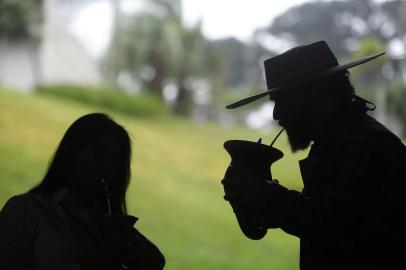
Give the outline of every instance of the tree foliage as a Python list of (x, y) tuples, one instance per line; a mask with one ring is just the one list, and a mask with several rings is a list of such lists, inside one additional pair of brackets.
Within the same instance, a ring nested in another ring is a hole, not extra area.
[[(406, 108), (405, 104), (406, 96), (406, 85), (398, 82), (393, 85), (388, 88), (390, 89), (387, 89), (388, 93), (388, 103), (392, 105), (388, 108), (390, 114), (398, 116), (402, 121), (406, 120)], [(401, 132), (405, 137), (406, 133), (406, 125), (403, 125), (402, 128)]]
[(379, 4), (372, 0), (360, 0), (354, 1), (349, 0), (345, 1), (333, 1), (325, 2), (315, 1), (306, 3), (290, 9), (276, 17), (274, 20), (264, 31), (272, 35), (283, 39), (287, 38), (297, 44), (307, 44), (322, 39), (327, 40), (338, 57), (348, 56), (352, 52), (358, 48), (359, 40), (372, 36), (377, 38), (385, 44), (400, 36), (405, 26), (402, 23), (402, 16), (405, 11), (401, 1), (388, 1), (383, 4)]
[(223, 58), (226, 71), (224, 79), (227, 86), (231, 88), (250, 88), (255, 87), (264, 83), (262, 65), (263, 67), (263, 60), (276, 54), (266, 49), (260, 44), (256, 42), (253, 42), (249, 44), (242, 42), (235, 38), (226, 38), (224, 39), (209, 41), (210, 46), (217, 54)]
[(111, 65), (114, 64), (116, 68), (113, 78), (118, 76), (121, 71), (128, 71), (132, 77), (141, 82), (142, 88), (146, 89), (163, 98), (165, 85), (171, 84), (175, 86), (177, 90), (176, 98), (172, 104), (174, 111), (179, 114), (189, 114), (194, 104), (193, 96), (195, 91), (192, 81), (213, 76), (216, 66), (209, 66), (210, 62), (215, 61), (212, 57), (206, 41), (202, 34), (200, 22), (192, 26), (187, 26), (182, 22), (181, 4), (180, 0), (150, 0), (147, 9), (139, 12), (132, 16), (121, 17), (109, 55), (106, 63), (111, 66), (108, 70), (112, 71)]
[[(208, 106), (224, 106), (224, 100), (230, 93), (247, 92), (251, 89), (257, 90), (264, 87), (263, 68), (263, 60), (276, 55), (259, 38), (247, 44), (231, 37), (219, 40), (208, 40), (203, 36), (200, 23), (187, 27), (182, 19), (182, 8), (180, 0), (144, 0), (145, 8), (134, 15), (128, 16), (121, 15), (114, 34), (113, 43), (104, 63), (114, 83), (122, 72), (127, 72), (144, 88), (160, 97), (164, 97), (164, 89), (169, 84), (175, 85), (177, 92), (176, 98), (172, 103), (173, 110), (177, 113), (186, 115), (191, 113), (197, 104), (195, 95), (198, 88), (194, 82), (201, 80), (208, 81), (211, 98)], [(399, 0), (380, 3), (373, 0), (345, 1), (313, 1), (291, 8), (274, 19), (267, 28), (258, 29), (257, 33), (268, 35), (281, 40), (290, 41), (292, 46), (312, 42), (323, 39), (327, 41), (341, 62), (388, 49), (391, 42), (404, 38), (406, 27), (401, 23), (406, 21), (405, 12), (406, 5)], [(360, 83), (362, 88), (369, 88), (375, 85), (382, 72), (382, 61), (392, 63), (392, 59), (382, 58), (368, 64), (368, 71), (361, 74), (353, 73)], [(225, 95), (225, 89), (242, 89), (245, 91), (230, 91)]]
[[(376, 95), (375, 91), (383, 91), (393, 81), (404, 84), (404, 80), (395, 80), (405, 74), (404, 65), (399, 64), (400, 60), (393, 56), (391, 49), (395, 43), (400, 51), (406, 52), (406, 3), (400, 0), (388, 1), (382, 3), (372, 0), (348, 0), (346, 1), (312, 1), (290, 9), (276, 17), (269, 26), (261, 30), (261, 33), (298, 45), (311, 43), (317, 40), (326, 40), (341, 62), (346, 61), (384, 51), (386, 55), (371, 62), (359, 69), (351, 69), (352, 79), (355, 83), (356, 88), (366, 93), (367, 98), (372, 98)], [(387, 100), (386, 106), (389, 112), (400, 112), (399, 107), (406, 107), (406, 100), (400, 93), (405, 89), (398, 86)], [(396, 115), (400, 123), (406, 123), (406, 117), (403, 112)], [(392, 98), (395, 96), (400, 98)]]
[(42, 20), (42, 0), (0, 0), (0, 37), (3, 37), (11, 39), (26, 38), (40, 38), (39, 30)]
[(142, 88), (152, 92), (161, 97), (164, 96), (164, 87), (169, 84), (175, 85), (177, 89), (177, 95), (172, 104), (174, 113), (190, 115), (199, 101), (195, 93), (199, 91), (199, 84), (206, 84), (207, 89), (210, 100), (206, 105), (209, 114), (214, 117), (216, 108), (220, 105), (225, 88), (246, 88), (263, 83), (262, 59), (273, 54), (257, 43), (246, 44), (233, 38), (218, 40), (208, 40), (203, 36), (200, 22), (188, 27), (182, 20), (181, 2), (177, 0), (152, 0), (143, 10), (132, 16), (125, 16), (121, 15), (111, 48), (105, 62), (108, 71), (112, 76), (112, 81), (116, 80), (122, 70), (130, 73), (132, 77), (141, 82)]
[[(362, 69), (354, 69), (351, 71), (353, 78), (362, 88), (372, 90), (382, 91), (382, 87), (385, 79), (382, 75), (382, 68), (388, 61), (388, 55), (386, 54), (371, 62), (366, 65), (364, 65)], [(357, 50), (352, 54), (351, 59), (358, 59), (370, 55), (386, 51), (385, 44), (380, 40), (376, 37), (370, 36), (359, 40), (359, 45)]]

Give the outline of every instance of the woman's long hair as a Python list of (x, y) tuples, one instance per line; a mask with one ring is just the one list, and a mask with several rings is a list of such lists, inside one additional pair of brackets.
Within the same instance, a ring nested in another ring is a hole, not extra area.
[(47, 171), (42, 181), (28, 192), (34, 193), (51, 193), (65, 187), (69, 186), (74, 179), (74, 164), (77, 157), (83, 148), (91, 142), (105, 135), (110, 135), (120, 143), (121, 153), (119, 156), (117, 174), (115, 175), (110, 187), (112, 195), (111, 200), (111, 205), (113, 213), (123, 214), (127, 213), (125, 196), (129, 183), (131, 175), (130, 162), (131, 164), (131, 140), (126, 130), (105, 114), (101, 113), (92, 113), (83, 116), (76, 120), (68, 129), (64, 135), (55, 153)]

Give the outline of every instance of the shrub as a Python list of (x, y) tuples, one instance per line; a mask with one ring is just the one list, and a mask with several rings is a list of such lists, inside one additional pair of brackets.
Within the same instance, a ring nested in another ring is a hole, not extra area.
[(103, 108), (112, 110), (134, 116), (156, 116), (164, 114), (166, 111), (164, 103), (156, 97), (144, 93), (136, 95), (130, 95), (120, 90), (108, 88), (102, 88), (72, 85), (41, 85), (36, 87), (36, 93), (50, 95), (75, 101), (86, 104), (99, 106)]

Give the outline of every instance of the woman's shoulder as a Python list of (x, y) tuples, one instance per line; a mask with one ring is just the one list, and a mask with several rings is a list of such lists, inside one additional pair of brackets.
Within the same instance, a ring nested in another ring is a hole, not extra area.
[(25, 204), (31, 200), (32, 200), (32, 196), (31, 194), (27, 192), (28, 193), (17, 194), (19, 195), (14, 195), (7, 200), (4, 207), (18, 207)]
[(6, 202), (1, 211), (2, 213), (6, 212), (7, 213), (11, 212), (16, 213), (24, 213), (32, 211), (32, 207), (34, 207), (39, 203), (48, 200), (49, 195), (45, 194), (37, 193), (26, 192), (21, 194), (15, 195), (9, 198)]
[(24, 194), (15, 195), (9, 198), (3, 207), (0, 212), (0, 238), (7, 239), (11, 242), (15, 242), (14, 237), (18, 237), (18, 239), (32, 239), (36, 233), (38, 226), (38, 221), (36, 213), (38, 212), (35, 205), (36, 205), (34, 201), (35, 195), (28, 193), (22, 193)]
[(24, 194), (15, 195), (11, 197), (7, 200), (5, 204), (2, 208), (0, 212), (0, 224), (3, 219), (3, 221), (17, 218), (18, 217), (23, 217), (28, 215), (29, 211), (28, 206), (31, 204), (29, 203), (31, 199), (29, 194), (24, 193)]
[(33, 199), (31, 194), (27, 192), (27, 193), (20, 194), (16, 195), (13, 196), (8, 199), (3, 207), (2, 212), (6, 210), (9, 211), (11, 210), (16, 211), (20, 211), (27, 208), (27, 206), (31, 203)]

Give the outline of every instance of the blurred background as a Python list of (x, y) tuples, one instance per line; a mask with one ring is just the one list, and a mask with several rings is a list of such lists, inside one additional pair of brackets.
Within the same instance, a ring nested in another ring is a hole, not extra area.
[[(128, 194), (129, 213), (141, 217), (136, 226), (161, 248), (167, 259), (167, 269), (298, 269), (299, 240), (278, 230), (271, 230), (264, 239), (257, 241), (246, 239), (240, 231), (231, 209), (224, 200), (220, 181), (230, 160), (222, 145), (228, 139), (256, 140), (262, 136), (265, 143), (270, 142), (279, 130), (272, 120), (273, 103), (263, 100), (228, 112), (224, 108), (228, 103), (266, 89), (262, 61), (296, 46), (323, 39), (327, 41), (341, 63), (385, 50), (385, 56), (351, 71), (351, 78), (358, 94), (376, 104), (377, 108), (372, 114), (403, 139), (406, 135), (406, 0), (360, 0), (323, 1), (293, 0), (276, 1), (178, 0), (0, 0), (0, 207), (12, 196), (25, 192), (41, 180), (54, 151), (68, 126), (82, 114), (98, 111), (106, 112), (127, 128), (133, 138), (133, 178)], [(301, 191), (302, 185), (297, 162), (306, 156), (306, 151), (291, 154), (283, 135), (275, 144), (286, 154), (284, 158), (273, 165), (273, 175), (289, 188)]]

